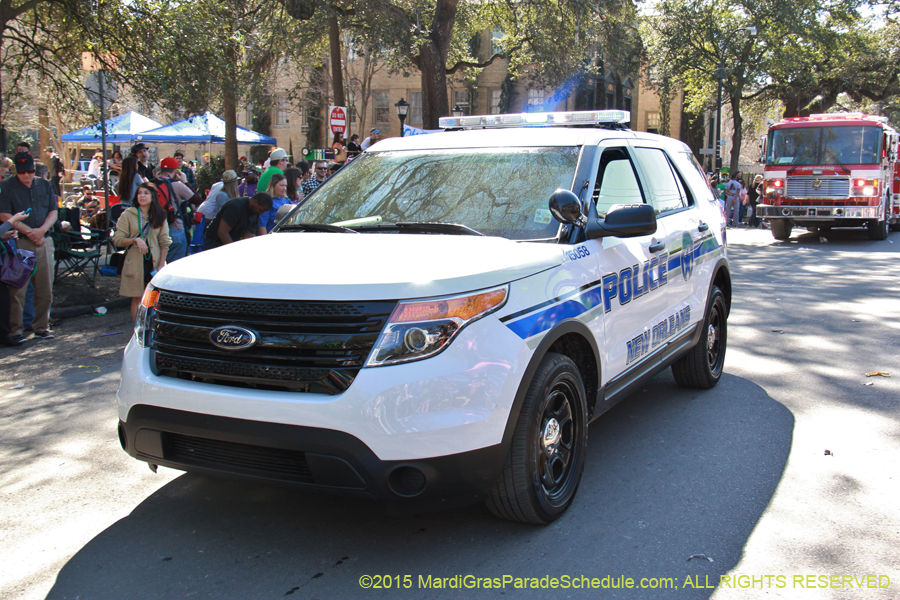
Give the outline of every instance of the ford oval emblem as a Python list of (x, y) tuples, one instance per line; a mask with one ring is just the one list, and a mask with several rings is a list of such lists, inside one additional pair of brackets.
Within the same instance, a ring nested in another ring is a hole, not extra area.
[(232, 351), (243, 350), (252, 347), (259, 339), (256, 333), (248, 329), (237, 326), (223, 326), (213, 329), (208, 336), (212, 344), (220, 349)]

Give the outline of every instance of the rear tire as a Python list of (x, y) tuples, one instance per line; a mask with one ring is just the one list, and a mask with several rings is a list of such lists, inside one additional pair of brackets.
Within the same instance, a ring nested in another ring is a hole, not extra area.
[(583, 471), (587, 441), (587, 410), (585, 390), (578, 368), (569, 357), (549, 352), (542, 360), (528, 388), (514, 432), (511, 447), (500, 477), (485, 503), (492, 512), (501, 518), (533, 524), (547, 524), (561, 516), (570, 505), (578, 488)]
[(774, 239), (782, 241), (786, 241), (790, 238), (793, 227), (793, 223), (791, 219), (778, 218), (770, 220), (771, 229)]
[(719, 288), (714, 285), (705, 319), (702, 324), (703, 330), (700, 341), (684, 356), (672, 365), (672, 373), (677, 383), (682, 387), (705, 389), (711, 388), (717, 384), (722, 375), (727, 341), (727, 309), (724, 296)]

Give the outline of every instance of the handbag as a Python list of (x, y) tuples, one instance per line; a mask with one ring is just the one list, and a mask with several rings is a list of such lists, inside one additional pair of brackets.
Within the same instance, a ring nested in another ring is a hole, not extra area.
[(742, 204), (745, 206), (749, 204), (749, 197), (748, 193), (746, 189), (742, 189), (740, 195), (740, 199)]
[(18, 289), (25, 287), (36, 270), (36, 257), (32, 251), (22, 249), (18, 249), (14, 241), (0, 243), (0, 278), (3, 283)]

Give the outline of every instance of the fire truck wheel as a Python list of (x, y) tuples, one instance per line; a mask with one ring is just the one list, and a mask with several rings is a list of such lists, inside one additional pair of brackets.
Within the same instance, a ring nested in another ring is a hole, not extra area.
[(771, 219), (771, 229), (774, 239), (782, 241), (786, 241), (790, 238), (793, 227), (793, 223), (791, 219)]
[(900, 231), (900, 222), (895, 222), (890, 225), (890, 230), (896, 232), (896, 231)]
[(887, 219), (870, 221), (867, 224), (869, 238), (872, 240), (879, 241), (887, 239), (889, 231), (889, 223)]
[(881, 241), (887, 239), (889, 232), (889, 212), (887, 199), (885, 202), (885, 218), (881, 220), (868, 221), (867, 225), (868, 233), (870, 239), (876, 241)]

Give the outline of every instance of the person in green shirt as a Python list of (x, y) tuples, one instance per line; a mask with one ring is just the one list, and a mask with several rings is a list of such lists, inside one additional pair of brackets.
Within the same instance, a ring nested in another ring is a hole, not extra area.
[(276, 173), (284, 175), (284, 169), (287, 168), (288, 161), (291, 157), (287, 154), (285, 150), (281, 148), (277, 148), (271, 152), (269, 157), (270, 165), (262, 174), (259, 179), (257, 186), (257, 190), (266, 191), (271, 176)]

